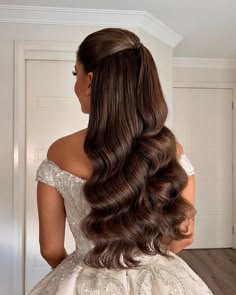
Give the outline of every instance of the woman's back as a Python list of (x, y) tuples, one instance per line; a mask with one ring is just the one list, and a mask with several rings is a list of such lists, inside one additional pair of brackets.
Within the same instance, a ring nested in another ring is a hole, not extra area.
[[(61, 138), (54, 142), (50, 147), (47, 154), (47, 158), (55, 163), (59, 167), (64, 170), (67, 171), (76, 176), (83, 179), (88, 179), (92, 174), (92, 163), (87, 155), (84, 150), (84, 143), (87, 129), (84, 129), (77, 132)], [(181, 146), (178, 142), (176, 145), (176, 157), (178, 160), (183, 152), (183, 150)]]

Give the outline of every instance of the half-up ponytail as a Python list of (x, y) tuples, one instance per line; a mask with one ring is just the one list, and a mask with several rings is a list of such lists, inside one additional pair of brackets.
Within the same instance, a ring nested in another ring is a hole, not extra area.
[(165, 100), (163, 94), (158, 75), (155, 63), (152, 56), (149, 51), (145, 46), (141, 44), (139, 48), (140, 62), (140, 70), (138, 83), (137, 96), (137, 102), (138, 110), (143, 119), (144, 123), (144, 129), (150, 129), (150, 131), (154, 129), (159, 131), (165, 123), (167, 117), (168, 111), (167, 105)]
[(181, 239), (190, 237), (179, 231), (179, 224), (186, 219), (187, 215), (193, 208), (182, 198), (181, 193), (187, 183), (187, 175), (176, 159), (176, 141), (172, 132), (164, 125), (167, 115), (167, 106), (163, 96), (155, 64), (151, 55), (147, 48), (141, 44), (139, 38), (134, 34), (128, 31), (119, 29), (104, 29), (88, 36), (79, 47), (77, 58), (87, 72), (93, 71), (90, 117), (84, 148), (93, 165), (93, 174), (84, 186), (84, 196), (92, 209), (82, 222), (81, 227), (86, 237), (94, 243), (94, 248), (87, 253), (84, 262), (89, 266), (99, 268), (131, 268), (139, 265), (138, 255), (142, 254), (153, 255), (158, 254), (167, 255), (162, 246), (163, 239)]

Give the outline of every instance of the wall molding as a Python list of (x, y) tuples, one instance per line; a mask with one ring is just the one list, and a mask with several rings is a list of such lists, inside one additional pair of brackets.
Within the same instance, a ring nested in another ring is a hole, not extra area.
[(95, 9), (66, 8), (50, 7), (29, 6), (11, 5), (0, 5), (0, 22), (11, 23), (26, 23), (35, 24), (80, 25), (110, 27), (133, 27), (141, 29), (173, 48), (182, 40), (182, 37), (156, 18), (146, 11), (128, 10)]
[(195, 68), (219, 68), (232, 69), (236, 69), (236, 60), (234, 59), (219, 59), (199, 58), (189, 58), (175, 57), (173, 60), (173, 66), (176, 67)]

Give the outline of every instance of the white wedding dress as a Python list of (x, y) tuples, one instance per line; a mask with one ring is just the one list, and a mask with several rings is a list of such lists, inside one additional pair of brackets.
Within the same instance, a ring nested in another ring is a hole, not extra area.
[[(76, 250), (68, 256), (30, 291), (29, 295), (131, 295), (191, 295), (195, 294), (199, 295), (212, 294), (206, 285), (180, 257), (170, 252), (172, 259), (159, 255), (153, 256), (139, 256), (142, 262), (142, 266), (136, 269), (122, 270), (94, 269), (87, 266), (82, 262), (82, 258), (94, 245), (84, 237), (80, 229), (80, 222), (89, 211), (89, 207), (83, 195), (83, 186), (85, 181), (78, 177), (68, 172), (61, 169), (52, 161), (45, 159), (38, 169), (36, 180), (47, 184), (56, 188), (59, 192), (64, 200), (64, 204), (69, 225), (75, 240), (76, 246)], [(179, 160), (181, 164), (189, 175), (195, 174), (193, 168), (186, 155), (182, 154)]]

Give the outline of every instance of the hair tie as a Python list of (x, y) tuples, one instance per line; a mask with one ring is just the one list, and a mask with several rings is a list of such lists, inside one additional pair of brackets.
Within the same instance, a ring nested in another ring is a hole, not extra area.
[(142, 45), (142, 43), (140, 42), (138, 42), (134, 44), (133, 47), (135, 49), (139, 49)]

